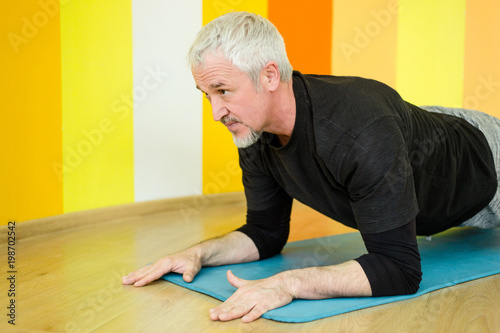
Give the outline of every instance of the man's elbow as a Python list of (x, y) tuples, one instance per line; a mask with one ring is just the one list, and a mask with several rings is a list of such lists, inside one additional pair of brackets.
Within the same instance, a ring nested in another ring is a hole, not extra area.
[(407, 277), (406, 282), (406, 289), (404, 294), (408, 295), (415, 294), (419, 290), (420, 284), (422, 280), (422, 273), (419, 271), (418, 273), (416, 272)]

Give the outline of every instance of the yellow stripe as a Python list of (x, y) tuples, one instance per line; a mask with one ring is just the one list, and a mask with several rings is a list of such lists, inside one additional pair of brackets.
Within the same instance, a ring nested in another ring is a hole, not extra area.
[(454, 107), (462, 106), (464, 62), (465, 18), (465, 0), (420, 1), (408, 0), (400, 0), (400, 12), (398, 22), (398, 40), (397, 89), (407, 101), (416, 104), (437, 104)]
[(72, 1), (61, 7), (61, 24), (63, 123), (64, 211), (68, 212), (132, 202), (134, 198), (133, 159), (133, 127), (132, 106), (133, 88), (131, 0), (93, 1)]
[[(227, 129), (213, 120), (210, 104), (204, 99), (203, 106), (203, 193), (207, 194), (239, 191), (243, 190), (241, 179), (241, 171), (239, 168), (237, 150)], [(268, 4), (267, 0), (203, 0), (203, 24), (207, 23), (219, 16), (230, 11), (239, 11), (243, 10), (259, 14), (264, 17), (267, 17), (268, 9)]]
[(379, 80), (395, 88), (396, 74), (396, 52), (398, 9), (399, 4), (398, 0), (366, 0), (361, 7), (359, 2), (350, 0), (335, 0), (334, 4), (333, 49), (332, 61), (333, 73), (337, 75), (345, 75), (366, 77)]
[(2, 159), (0, 166), (0, 225), (5, 225), (10, 220), (20, 221), (44, 217), (62, 213), (62, 184), (51, 166), (61, 164), (61, 101), (60, 34), (59, 10), (57, 2), (32, 0), (2, 2), (1, 9), (3, 15), (0, 24), (0, 74), (0, 99), (2, 103), (0, 114), (0, 130), (2, 138), (0, 145), (0, 155)]

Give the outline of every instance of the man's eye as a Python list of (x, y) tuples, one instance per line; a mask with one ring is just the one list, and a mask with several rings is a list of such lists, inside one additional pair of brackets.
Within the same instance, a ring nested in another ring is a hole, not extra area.
[(227, 94), (228, 91), (226, 90), (219, 90), (219, 94), (223, 96)]

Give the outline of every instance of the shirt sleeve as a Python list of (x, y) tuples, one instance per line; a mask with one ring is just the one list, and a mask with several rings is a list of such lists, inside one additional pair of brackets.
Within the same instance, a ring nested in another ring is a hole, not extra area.
[(391, 116), (384, 116), (373, 121), (364, 128), (354, 137), (350, 148), (344, 157), (338, 176), (341, 182), (347, 188), (350, 198), (350, 202), (358, 228), (363, 233), (376, 233), (394, 229), (403, 225), (415, 218), (418, 212), (418, 205), (415, 190), (412, 168), (408, 155), (402, 125), (397, 117)]
[(247, 219), (246, 224), (236, 230), (247, 235), (253, 241), (257, 248), (259, 253), (259, 260), (266, 259), (280, 253), (288, 240), (289, 232), (289, 226), (291, 209), (292, 205), (290, 201), (261, 211), (247, 210)]
[(247, 204), (247, 215), (246, 224), (236, 230), (245, 234), (252, 239), (258, 250), (260, 260), (268, 258), (280, 253), (288, 239), (289, 231), (290, 217), (293, 199), (288, 195), (268, 172), (262, 163), (259, 149), (260, 141), (248, 148), (239, 150), (240, 164), (243, 174), (243, 182)]
[(422, 275), (420, 257), (416, 235), (415, 219), (401, 227), (391, 230), (379, 233), (371, 234), (362, 234), (368, 253), (356, 259), (356, 260), (362, 267), (369, 281), (372, 291), (372, 296), (387, 296), (413, 294), (418, 290)]

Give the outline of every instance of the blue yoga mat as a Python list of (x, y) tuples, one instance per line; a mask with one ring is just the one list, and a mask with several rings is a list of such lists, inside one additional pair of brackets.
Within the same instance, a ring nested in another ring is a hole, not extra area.
[[(500, 273), (500, 229), (484, 230), (472, 228), (455, 228), (434, 236), (430, 241), (422, 237), (418, 239), (422, 262), (423, 279), (418, 292), (412, 295), (383, 297), (345, 298), (318, 300), (294, 300), (286, 306), (272, 310), (263, 315), (263, 318), (284, 322), (306, 322), (365, 308), (412, 298), (416, 297), (435, 290), (472, 280)], [(337, 264), (355, 258), (367, 252), (358, 232), (288, 243), (280, 255), (265, 260), (249, 263), (203, 268), (191, 283), (186, 283), (180, 274), (172, 273), (165, 275), (163, 279), (189, 289), (209, 295), (223, 301), (233, 294), (236, 289), (227, 282), (226, 273), (230, 268), (236, 276), (251, 280), (265, 278), (285, 270), (315, 266), (321, 266)]]

